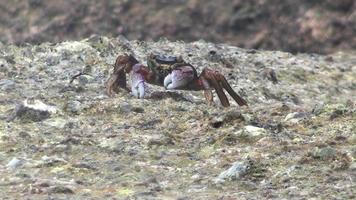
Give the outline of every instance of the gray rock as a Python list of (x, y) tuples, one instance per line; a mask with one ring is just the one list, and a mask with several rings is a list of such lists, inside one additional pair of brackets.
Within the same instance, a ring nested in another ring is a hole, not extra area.
[(330, 159), (335, 158), (337, 154), (337, 150), (329, 146), (327, 147), (319, 148), (315, 148), (312, 153), (312, 156), (317, 159), (323, 160), (327, 160)]
[(57, 108), (54, 106), (47, 105), (43, 103), (43, 102), (39, 100), (35, 100), (30, 103), (27, 99), (24, 102), (20, 104), (16, 107), (14, 115), (9, 118), (8, 121), (10, 121), (16, 118), (19, 118), (20, 120), (32, 122), (36, 122), (44, 120), (48, 118), (53, 114), (57, 112)]
[(292, 123), (297, 123), (304, 119), (308, 116), (307, 113), (303, 112), (292, 112), (294, 113), (290, 113), (285, 117), (284, 121)]
[(248, 162), (235, 162), (230, 168), (220, 173), (218, 177), (215, 179), (214, 180), (215, 183), (221, 183), (227, 181), (236, 180), (244, 176), (248, 172), (250, 165)]
[(250, 141), (256, 141), (267, 135), (267, 130), (263, 128), (256, 127), (254, 126), (249, 125), (247, 126), (246, 126), (241, 130), (235, 133), (238, 137), (246, 139)]
[(8, 92), (15, 89), (15, 82), (11, 80), (6, 79), (2, 79), (1, 81), (0, 79), (0, 86), (2, 91), (4, 91)]
[(131, 111), (133, 107), (133, 106), (126, 102), (124, 102), (120, 104), (120, 111), (124, 113), (128, 113), (131, 112)]
[(14, 157), (6, 166), (9, 170), (14, 170), (19, 167), (23, 165), (25, 162), (25, 160), (23, 159)]
[(356, 171), (356, 162), (353, 162), (351, 163), (349, 168), (353, 171)]
[(76, 100), (72, 100), (74, 101), (69, 101), (66, 106), (66, 111), (77, 114), (79, 114), (79, 113), (83, 108), (82, 103)]
[(51, 188), (50, 193), (59, 193), (68, 194), (72, 194), (74, 193), (73, 189), (70, 188), (66, 186), (62, 186), (60, 185), (58, 186), (53, 186), (55, 187)]

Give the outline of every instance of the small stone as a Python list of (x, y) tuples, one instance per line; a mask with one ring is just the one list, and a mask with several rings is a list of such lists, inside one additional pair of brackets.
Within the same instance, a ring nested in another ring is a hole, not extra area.
[(132, 110), (133, 112), (138, 113), (144, 113), (144, 109), (140, 107), (133, 107)]
[(313, 152), (312, 151), (312, 156), (317, 159), (326, 160), (331, 159), (336, 157), (337, 151), (333, 148), (329, 146), (328, 147), (320, 148), (322, 149), (318, 148), (315, 148)]
[(307, 117), (307, 113), (303, 112), (292, 112), (294, 113), (290, 113), (285, 117), (284, 121), (294, 123), (294, 124), (299, 122)]
[(50, 115), (56, 113), (57, 111), (56, 107), (54, 106), (50, 106), (45, 104), (39, 100), (34, 100), (33, 103), (29, 103), (26, 99), (22, 104), (18, 105), (15, 110), (15, 115), (12, 117), (10, 117), (9, 121), (13, 120), (14, 118), (18, 118), (25, 121), (31, 121), (36, 122), (44, 120), (50, 117)]
[(67, 123), (67, 120), (66, 120), (62, 118), (52, 118), (47, 120), (43, 123), (46, 124), (48, 126), (59, 128), (61, 129), (64, 128)]
[(154, 136), (148, 141), (147, 145), (150, 146), (162, 146), (173, 145), (174, 143), (173, 139), (167, 136), (157, 135), (155, 136)]
[(126, 113), (127, 113), (131, 112), (132, 108), (132, 107), (129, 103), (125, 102), (124, 102), (120, 104), (120, 111)]
[(356, 162), (355, 162), (351, 163), (351, 164), (349, 168), (350, 170), (355, 171), (356, 171)]
[(22, 139), (27, 139), (31, 138), (31, 135), (29, 133), (22, 131), (19, 133), (19, 137), (24, 138)]
[(15, 156), (6, 166), (9, 170), (14, 170), (19, 167), (23, 165), (25, 162), (25, 160), (16, 158)]
[(222, 172), (214, 181), (216, 183), (221, 183), (226, 181), (227, 180), (231, 181), (232, 180), (236, 180), (247, 174), (249, 167), (249, 163), (247, 162), (235, 162), (230, 168)]
[(265, 128), (254, 127), (256, 126), (247, 125), (249, 126), (245, 126), (244, 129), (241, 130), (236, 133), (240, 138), (244, 138), (248, 140), (256, 141), (267, 135), (267, 130), (263, 129)]
[(55, 186), (49, 191), (52, 193), (56, 193), (69, 194), (73, 194), (74, 192), (71, 188), (64, 186)]
[(316, 115), (316, 116), (320, 115), (323, 111), (325, 105), (323, 104), (325, 103), (317, 103), (316, 105), (315, 103), (314, 109), (313, 107), (312, 113)]
[(215, 128), (219, 128), (223, 126), (224, 124), (234, 122), (234, 123), (238, 123), (241, 122), (246, 121), (245, 118), (240, 112), (236, 111), (230, 111), (217, 115), (219, 116), (214, 117), (211, 119), (209, 124), (213, 127)]
[(98, 168), (92, 163), (84, 162), (81, 162), (74, 164), (73, 167), (78, 168), (80, 168), (92, 170), (96, 170)]
[(52, 66), (57, 65), (60, 61), (60, 57), (58, 56), (49, 56), (48, 58), (47, 56), (46, 63), (48, 66)]
[(1, 80), (0, 81), (0, 86), (2, 91), (6, 91), (7, 92), (11, 91), (15, 89), (15, 82), (11, 80), (5, 79)]
[(77, 114), (83, 109), (82, 104), (82, 103), (76, 100), (72, 101), (69, 101), (66, 106), (66, 110), (69, 112)]

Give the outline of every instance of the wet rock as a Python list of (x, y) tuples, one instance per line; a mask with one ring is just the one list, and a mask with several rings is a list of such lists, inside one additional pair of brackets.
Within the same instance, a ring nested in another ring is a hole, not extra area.
[(44, 120), (50, 117), (52, 113), (53, 114), (57, 113), (57, 108), (54, 106), (47, 105), (42, 102), (43, 101), (37, 100), (32, 101), (34, 102), (28, 102), (30, 101), (26, 100), (25, 101), (16, 107), (15, 113), (11, 118), (10, 116), (9, 121), (13, 120), (13, 119), (17, 118), (24, 121), (29, 121), (36, 122)]

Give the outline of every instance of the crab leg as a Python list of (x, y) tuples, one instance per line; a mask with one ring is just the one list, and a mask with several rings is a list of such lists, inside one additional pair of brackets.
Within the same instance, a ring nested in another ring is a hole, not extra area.
[(247, 105), (247, 102), (234, 91), (229, 84), (226, 79), (220, 72), (205, 68), (199, 77), (199, 79), (204, 80), (212, 87), (214, 88), (221, 102), (221, 103), (224, 107), (228, 107), (230, 105), (228, 100), (224, 92), (223, 93), (223, 89), (225, 89), (237, 103), (239, 106)]

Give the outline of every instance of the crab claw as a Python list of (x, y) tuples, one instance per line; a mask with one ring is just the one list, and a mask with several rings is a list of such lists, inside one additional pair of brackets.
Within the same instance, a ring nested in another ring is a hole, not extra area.
[(174, 70), (168, 75), (165, 77), (164, 82), (164, 87), (169, 90), (174, 89), (181, 89), (194, 79), (194, 75), (195, 75), (193, 68), (190, 66), (183, 66)]
[(138, 98), (144, 98), (145, 92), (145, 83), (143, 74), (141, 72), (141, 68), (144, 66), (141, 64), (135, 64), (132, 69), (131, 74), (131, 90), (133, 95)]

